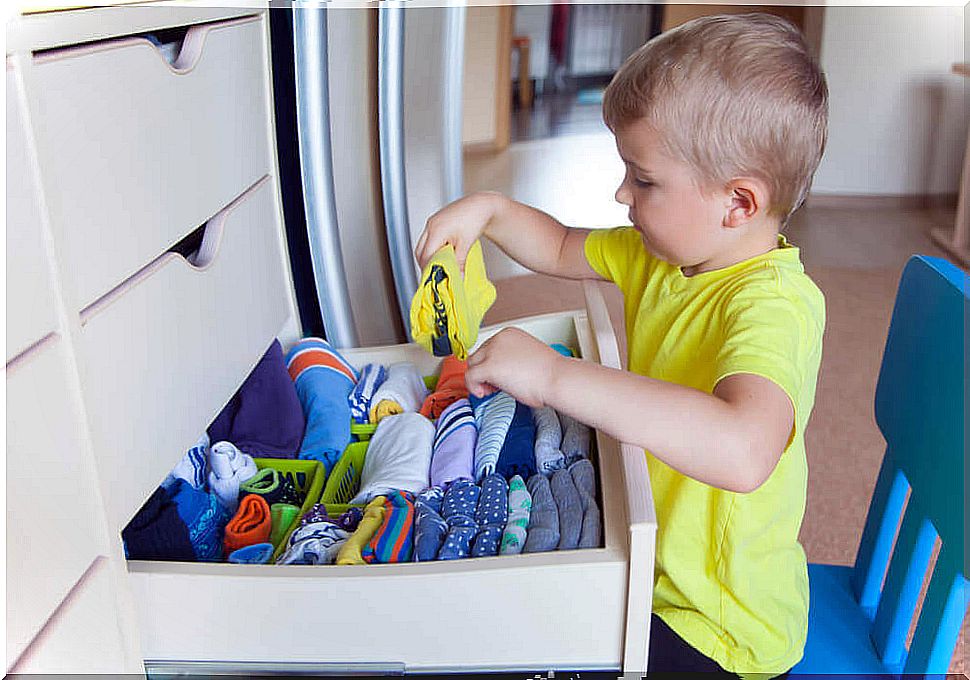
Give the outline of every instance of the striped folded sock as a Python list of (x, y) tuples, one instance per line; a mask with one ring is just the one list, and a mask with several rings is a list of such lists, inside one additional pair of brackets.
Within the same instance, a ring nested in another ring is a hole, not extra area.
[(485, 477), (495, 471), (499, 456), (515, 412), (516, 402), (512, 396), (504, 392), (496, 392), (481, 400), (471, 394), (469, 399), (474, 411), (479, 433), (475, 451), (474, 464), (476, 481), (480, 481)]
[(351, 414), (356, 423), (365, 424), (369, 422), (369, 413), (373, 396), (381, 385), (385, 382), (387, 375), (387, 369), (382, 365), (371, 363), (364, 366), (360, 373), (360, 377), (349, 399)]
[(207, 481), (208, 457), (208, 451), (210, 444), (208, 433), (203, 433), (197, 443), (189, 449), (160, 485), (168, 490), (173, 486), (176, 479), (181, 479), (197, 490), (203, 489)]
[(478, 433), (472, 408), (468, 399), (460, 399), (449, 406), (443, 411), (438, 419), (433, 444), (433, 455), (430, 468), (430, 482), (432, 486), (446, 487), (457, 479), (473, 480), (474, 476), (474, 454)]
[(294, 383), (306, 421), (306, 426), (298, 457), (321, 461), (329, 474), (351, 439), (350, 430), (351, 413), (348, 399), (359, 378), (356, 370), (327, 342), (318, 338), (305, 338), (293, 346), (286, 355), (286, 363), (289, 374)]
[(388, 495), (384, 505), (385, 511), (383, 522), (362, 551), (362, 559), (368, 563), (394, 563), (411, 561), (413, 545), (413, 527), (415, 511), (412, 493), (394, 490)]

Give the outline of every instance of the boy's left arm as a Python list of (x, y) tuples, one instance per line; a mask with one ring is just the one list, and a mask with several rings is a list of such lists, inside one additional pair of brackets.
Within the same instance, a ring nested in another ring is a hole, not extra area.
[(500, 388), (531, 407), (550, 406), (621, 441), (640, 446), (671, 467), (692, 478), (718, 488), (744, 493), (757, 489), (771, 474), (793, 432), (794, 408), (786, 392), (771, 380), (752, 374), (741, 373), (724, 378), (716, 385), (713, 394), (588, 362), (564, 357), (523, 331), (514, 328), (500, 331), (469, 357), (466, 379), (470, 391), (478, 397)]

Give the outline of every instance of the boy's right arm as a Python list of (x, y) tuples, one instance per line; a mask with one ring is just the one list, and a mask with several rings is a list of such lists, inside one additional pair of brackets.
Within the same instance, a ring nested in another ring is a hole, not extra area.
[(483, 234), (514, 260), (533, 271), (559, 277), (574, 279), (601, 278), (590, 266), (585, 258), (584, 243), (590, 230), (566, 227), (548, 214), (493, 192), (478, 192), (462, 198), (446, 206), (430, 217), (415, 249), (415, 255), (422, 269), (433, 255), (446, 243), (454, 246), (459, 264), (463, 267), (468, 251), (475, 240)]

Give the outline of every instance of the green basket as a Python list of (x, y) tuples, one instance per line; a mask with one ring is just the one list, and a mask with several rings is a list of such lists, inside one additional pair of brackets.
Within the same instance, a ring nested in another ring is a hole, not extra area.
[(289, 526), (283, 533), (278, 543), (274, 544), (274, 553), (271, 559), (271, 563), (275, 563), (276, 559), (281, 555), (291, 534), (299, 525), (300, 520), (314, 505), (318, 503), (326, 480), (326, 471), (321, 461), (311, 460), (281, 459), (268, 458), (255, 458), (254, 461), (258, 469), (271, 468), (290, 479), (298, 493), (305, 497), (300, 511)]
[(361, 475), (369, 441), (352, 442), (345, 449), (329, 477), (318, 502), (324, 504), (328, 515), (335, 517), (345, 512), (352, 507), (365, 507), (361, 504), (352, 504), (348, 503), (359, 491)]
[[(368, 441), (376, 430), (378, 424), (364, 423), (358, 423), (355, 421), (351, 421), (350, 431), (353, 438), (355, 439), (355, 443)], [(438, 376), (425, 376), (423, 379), (428, 389), (434, 390), (438, 380)]]

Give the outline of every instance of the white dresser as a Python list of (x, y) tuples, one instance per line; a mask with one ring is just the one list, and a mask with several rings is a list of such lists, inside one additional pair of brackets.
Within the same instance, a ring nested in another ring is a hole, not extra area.
[[(266, 10), (253, 7), (211, 9), (146, 5), (58, 12), (15, 18), (7, 33), (7, 670), (17, 672), (141, 672), (143, 659), (150, 671), (387, 669), (391, 670), (644, 669), (652, 584), (655, 522), (643, 454), (598, 435), (598, 474), (602, 491), (604, 546), (598, 549), (435, 563), (310, 568), (255, 565), (124, 562), (120, 530), (240, 385), (275, 336), (286, 346), (300, 335), (284, 240), (276, 159)], [(543, 340), (570, 344), (588, 359), (619, 366), (616, 344), (599, 288), (588, 285), (587, 310), (514, 321)], [(413, 360), (425, 374), (435, 373), (437, 361), (413, 345), (348, 350), (351, 362)]]

